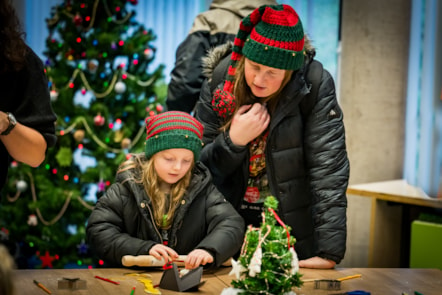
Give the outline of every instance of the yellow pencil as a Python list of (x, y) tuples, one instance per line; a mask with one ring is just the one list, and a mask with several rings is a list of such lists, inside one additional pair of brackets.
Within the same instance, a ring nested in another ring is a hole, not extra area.
[(361, 277), (361, 274), (354, 274), (356, 275), (352, 275), (336, 279), (339, 281), (342, 281), (350, 279), (357, 278)]

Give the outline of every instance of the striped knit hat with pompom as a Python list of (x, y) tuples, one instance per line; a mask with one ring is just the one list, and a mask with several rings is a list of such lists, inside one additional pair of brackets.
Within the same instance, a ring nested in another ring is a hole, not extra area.
[(177, 111), (170, 111), (146, 118), (146, 126), (147, 136), (145, 144), (145, 154), (147, 158), (151, 158), (156, 153), (164, 150), (176, 148), (182, 148), (190, 150), (194, 153), (194, 160), (197, 161), (202, 147), (203, 125), (188, 113)]
[[(222, 90), (217, 90), (213, 98), (212, 103), (214, 109), (220, 116), (225, 118), (230, 115), (230, 111), (235, 109), (235, 100), (232, 94), (236, 69), (238, 61), (244, 56), (254, 62), (267, 66), (280, 69), (296, 71), (301, 68), (304, 62), (304, 30), (299, 16), (291, 6), (283, 4), (284, 5), (263, 5), (256, 9), (249, 15), (242, 20), (239, 30), (234, 41), (233, 51), (225, 83)], [(221, 109), (224, 111), (220, 112), (216, 109)]]

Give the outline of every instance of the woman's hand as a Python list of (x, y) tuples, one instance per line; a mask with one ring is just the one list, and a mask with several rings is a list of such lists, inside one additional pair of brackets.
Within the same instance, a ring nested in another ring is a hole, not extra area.
[(240, 107), (233, 117), (229, 132), (229, 135), (232, 141), (235, 145), (244, 146), (257, 137), (267, 128), (270, 122), (270, 116), (265, 106), (259, 103), (255, 103), (252, 105), (244, 105)]
[(315, 256), (317, 257), (312, 257), (304, 260), (300, 260), (299, 263), (299, 267), (306, 268), (323, 269), (327, 269), (334, 268), (336, 264), (334, 261), (319, 257)]
[(149, 250), (149, 254), (159, 260), (164, 259), (165, 263), (172, 261), (178, 258), (179, 256), (173, 249), (162, 244), (156, 244)]
[(208, 263), (212, 263), (214, 260), (212, 255), (206, 251), (201, 249), (195, 249), (188, 254), (186, 259), (185, 262), (185, 268), (188, 269), (193, 269), (198, 267), (201, 265), (205, 265)]

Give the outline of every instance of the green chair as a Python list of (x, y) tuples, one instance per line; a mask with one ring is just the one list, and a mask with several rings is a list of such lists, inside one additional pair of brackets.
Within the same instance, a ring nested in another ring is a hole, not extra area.
[(411, 233), (410, 256), (410, 268), (437, 268), (442, 270), (442, 224), (416, 220), (411, 223)]

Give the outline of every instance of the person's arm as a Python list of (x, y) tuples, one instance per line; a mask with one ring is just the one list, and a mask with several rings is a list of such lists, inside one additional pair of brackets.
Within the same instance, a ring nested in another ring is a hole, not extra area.
[[(42, 134), (35, 130), (18, 122), (8, 135), (0, 135), (0, 139), (3, 143), (11, 157), (18, 161), (29, 165), (33, 167), (37, 167), (44, 161), (46, 152), (47, 144)], [(0, 111), (0, 133), (6, 130), (9, 124), (9, 120), (6, 113)]]
[(343, 114), (338, 104), (333, 79), (328, 72), (324, 70), (316, 104), (306, 122), (305, 131), (305, 155), (308, 168), (313, 196), (313, 212), (315, 236), (317, 247), (317, 257), (305, 262), (300, 262), (300, 266), (305, 265), (312, 268), (330, 268), (343, 259), (346, 249), (346, 238), (347, 234), (346, 219), (347, 200), (346, 193), (349, 176), (349, 163), (347, 155), (345, 139), (345, 131), (343, 121)]
[(8, 128), (10, 121), (7, 114), (8, 111), (14, 116), (17, 123), (13, 129), (6, 135), (0, 135), (0, 139), (4, 145), (11, 157), (18, 161), (29, 165), (35, 167), (41, 164), (45, 158), (47, 148), (54, 146), (56, 142), (55, 127), (56, 116), (52, 110), (48, 87), (48, 81), (44, 71), (42, 62), (36, 54), (29, 47), (25, 68), (13, 75), (21, 82), (13, 87), (14, 91), (9, 91), (7, 97), (8, 103), (5, 109), (0, 109), (0, 133), (3, 133)]
[(129, 210), (138, 210), (133, 201), (133, 197), (130, 192), (126, 189), (120, 183), (111, 185), (103, 196), (99, 198), (97, 203), (88, 220), (88, 224), (86, 230), (88, 243), (90, 244), (93, 251), (102, 259), (109, 263), (122, 266), (121, 258), (125, 255), (147, 255), (152, 247), (158, 243), (152, 240), (144, 240), (131, 236), (127, 231), (125, 224), (128, 220), (125, 220), (125, 212), (132, 212), (131, 217), (133, 217), (133, 212)]
[(233, 143), (229, 136), (229, 132), (221, 132), (220, 128), (222, 123), (216, 112), (212, 109), (212, 95), (207, 80), (205, 80), (202, 87), (200, 99), (196, 105), (195, 114), (195, 118), (201, 122), (204, 126), (203, 140), (204, 144), (200, 157), (200, 161), (204, 163), (210, 170), (214, 178), (218, 179), (223, 179), (233, 173), (242, 163), (247, 154), (247, 146), (238, 146)]
[(299, 267), (304, 268), (323, 269), (327, 269), (334, 268), (336, 264), (336, 262), (335, 261), (320, 257), (316, 256), (303, 260), (299, 260)]
[(208, 232), (206, 237), (202, 240), (196, 248), (206, 250), (210, 255), (214, 255), (214, 262), (216, 267), (218, 267), (227, 260), (238, 252), (242, 244), (244, 236), (245, 228), (244, 220), (233, 207), (215, 187), (214, 185), (210, 185), (209, 191), (207, 192), (206, 209), (206, 216)]

